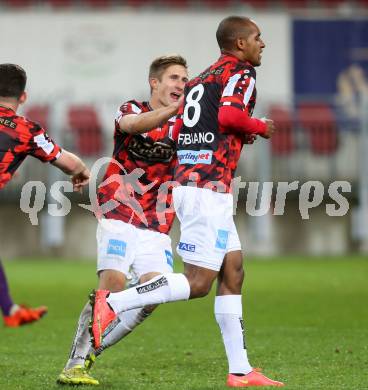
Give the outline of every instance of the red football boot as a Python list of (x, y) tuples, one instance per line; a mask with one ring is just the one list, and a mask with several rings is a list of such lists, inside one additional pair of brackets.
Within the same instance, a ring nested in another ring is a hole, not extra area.
[(92, 306), (92, 316), (89, 329), (92, 343), (97, 350), (100, 347), (104, 337), (106, 336), (110, 327), (111, 329), (114, 327), (114, 323), (117, 318), (117, 316), (110, 306), (107, 302), (106, 299), (111, 292), (107, 290), (94, 290), (90, 295), (90, 302)]
[(4, 325), (8, 327), (16, 327), (37, 321), (43, 317), (47, 312), (47, 307), (43, 306), (35, 308), (30, 308), (21, 304), (18, 309), (11, 315), (7, 316), (4, 316)]
[(249, 373), (243, 376), (238, 376), (231, 374), (228, 375), (227, 382), (227, 387), (238, 387), (267, 386), (271, 386), (280, 387), (284, 386), (284, 383), (272, 380), (268, 378), (258, 371), (253, 370)]

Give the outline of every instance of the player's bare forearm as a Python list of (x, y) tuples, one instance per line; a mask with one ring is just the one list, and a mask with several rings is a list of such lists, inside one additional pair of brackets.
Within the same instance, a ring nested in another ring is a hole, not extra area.
[(52, 163), (53, 165), (57, 167), (65, 173), (65, 174), (70, 175), (74, 175), (83, 171), (86, 167), (82, 160), (79, 157), (72, 153), (64, 149), (61, 153), (60, 157)]
[(151, 130), (160, 126), (165, 123), (173, 116), (177, 114), (179, 106), (177, 103), (164, 107), (151, 111), (139, 114), (126, 115), (121, 118), (119, 124), (121, 130), (130, 134), (139, 134), (147, 132)]
[(72, 153), (65, 150), (63, 150), (59, 158), (51, 164), (57, 167), (61, 170), (66, 174), (72, 176), (73, 189), (76, 191), (81, 191), (81, 188), (88, 183), (90, 175), (89, 170), (84, 163), (79, 157)]

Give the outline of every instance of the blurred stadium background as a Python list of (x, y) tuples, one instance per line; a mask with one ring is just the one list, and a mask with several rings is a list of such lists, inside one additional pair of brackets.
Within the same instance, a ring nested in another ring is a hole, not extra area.
[[(271, 142), (259, 140), (252, 146), (246, 146), (239, 169), (243, 181), (274, 181), (293, 182), (321, 181), (325, 187), (325, 198), (321, 205), (311, 211), (309, 220), (302, 220), (299, 209), (298, 191), (288, 193), (285, 216), (273, 216), (271, 211), (261, 218), (246, 214), (245, 205), (248, 186), (241, 189), (236, 220), (244, 247), (248, 254), (275, 255), (295, 254), (312, 255), (343, 255), (354, 252), (368, 253), (368, 1), (318, 0), (203, 0), (128, 0), (124, 1), (102, 0), (2, 0), (0, 6), (1, 62), (19, 63), (27, 70), (29, 100), (21, 112), (41, 123), (57, 142), (80, 155), (91, 165), (100, 157), (111, 156), (114, 114), (120, 103), (132, 98), (148, 99), (147, 71), (150, 63), (156, 56), (176, 52), (186, 57), (190, 67), (190, 75), (194, 76), (218, 57), (215, 31), (220, 20), (230, 14), (248, 15), (259, 24), (266, 46), (262, 65), (257, 71), (258, 98), (256, 116), (270, 116), (276, 122), (278, 130)], [(79, 258), (95, 258), (95, 219), (92, 213), (79, 207), (77, 203), (88, 203), (88, 197), (66, 194), (73, 202), (72, 212), (67, 217), (50, 217), (47, 211), (47, 203), (57, 203), (50, 196), (50, 185), (56, 180), (67, 180), (62, 175), (30, 158), (21, 168), (18, 175), (0, 195), (0, 219), (1, 255), (5, 258), (50, 255)], [(45, 207), (39, 215), (39, 225), (34, 227), (19, 205), (22, 186), (29, 180), (43, 180), (48, 186)], [(327, 188), (333, 181), (349, 181), (352, 191), (343, 195), (349, 199), (349, 210), (345, 216), (331, 217), (326, 214), (326, 203), (335, 203), (328, 196)], [(177, 225), (173, 231), (174, 241), (177, 236)]]

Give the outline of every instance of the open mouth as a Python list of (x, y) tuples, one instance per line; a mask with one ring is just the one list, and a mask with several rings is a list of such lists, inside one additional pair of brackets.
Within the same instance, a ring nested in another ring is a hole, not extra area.
[(173, 93), (170, 93), (170, 97), (175, 101), (178, 101), (180, 98), (181, 94), (175, 92), (171, 92)]

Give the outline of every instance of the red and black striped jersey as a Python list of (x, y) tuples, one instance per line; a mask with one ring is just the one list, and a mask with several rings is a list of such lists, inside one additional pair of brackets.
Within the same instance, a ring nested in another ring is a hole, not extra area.
[(12, 109), (6, 107), (0, 106), (0, 189), (4, 187), (11, 179), (16, 170), (28, 155), (35, 157), (44, 162), (51, 162), (55, 160), (59, 157), (61, 150), (59, 146), (55, 144), (42, 127), (36, 123), (16, 114)]
[(249, 62), (243, 62), (234, 56), (223, 54), (217, 61), (198, 76), (190, 81), (185, 88), (185, 98), (183, 107), (179, 113), (174, 132), (178, 133), (178, 163), (175, 169), (174, 179), (182, 185), (186, 185), (190, 182), (196, 182), (197, 187), (204, 187), (212, 189), (216, 187), (218, 191), (229, 192), (231, 184), (246, 136), (245, 132), (237, 131), (221, 127), (218, 120), (218, 114), (220, 106), (231, 106), (252, 115), (256, 101), (256, 90), (255, 86), (256, 74), (254, 67)]
[(103, 181), (99, 187), (98, 194), (98, 199), (100, 210), (105, 218), (121, 220), (140, 228), (148, 229), (168, 234), (175, 216), (171, 203), (172, 197), (170, 184), (172, 180), (176, 157), (176, 145), (172, 137), (174, 121), (174, 117), (161, 127), (156, 128), (143, 134), (128, 134), (120, 129), (119, 122), (124, 115), (145, 113), (152, 110), (148, 102), (140, 102), (132, 100), (123, 104), (118, 111), (115, 120), (114, 146), (113, 157), (107, 168)]

